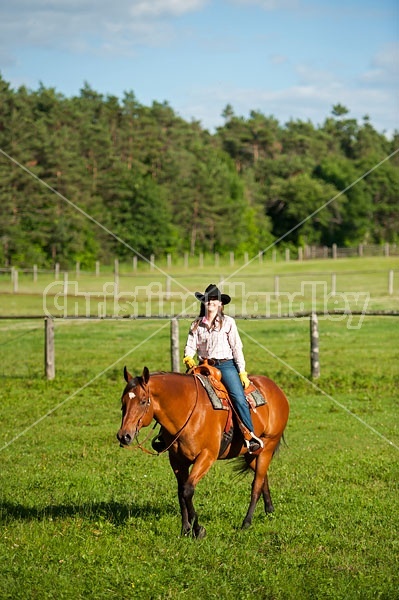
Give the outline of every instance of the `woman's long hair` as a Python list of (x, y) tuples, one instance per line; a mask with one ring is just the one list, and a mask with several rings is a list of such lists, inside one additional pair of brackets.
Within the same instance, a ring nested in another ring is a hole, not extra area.
[[(206, 313), (205, 303), (201, 301), (199, 316), (192, 322), (190, 330), (194, 332), (198, 327)], [(210, 329), (216, 328), (216, 325), (219, 324), (219, 331), (222, 325), (224, 317), (224, 307), (225, 306), (221, 305), (216, 316), (215, 317), (211, 325)]]

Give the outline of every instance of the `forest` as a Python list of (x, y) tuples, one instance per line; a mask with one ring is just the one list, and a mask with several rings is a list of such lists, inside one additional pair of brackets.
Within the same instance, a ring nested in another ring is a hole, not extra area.
[(145, 106), (138, 102), (133, 91), (125, 92), (123, 99), (98, 93), (86, 82), (76, 97), (68, 97), (42, 85), (35, 91), (22, 86), (15, 91), (0, 75), (0, 266), (37, 266), (44, 268), (58, 263), (64, 268), (78, 260), (83, 267), (92, 266), (97, 259), (107, 263), (117, 255), (122, 260), (132, 255), (131, 247), (142, 256), (189, 253), (193, 255), (214, 252), (257, 253), (278, 239), (285, 247), (305, 245), (348, 246), (399, 242), (399, 152), (399, 131), (389, 138), (375, 129), (366, 114), (360, 123), (351, 117), (349, 108), (337, 103), (319, 126), (309, 121), (293, 120), (283, 124), (273, 117), (254, 110), (247, 117), (236, 115), (232, 104), (226, 105), (222, 115), (225, 123), (211, 134), (196, 120), (188, 122), (181, 118), (166, 101)]

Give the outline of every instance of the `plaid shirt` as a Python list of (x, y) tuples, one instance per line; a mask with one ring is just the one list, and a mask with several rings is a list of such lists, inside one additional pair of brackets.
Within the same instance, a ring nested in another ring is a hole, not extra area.
[(218, 317), (215, 324), (210, 329), (204, 317), (199, 323), (196, 320), (192, 325), (189, 332), (184, 352), (184, 356), (194, 356), (197, 352), (199, 359), (211, 358), (216, 359), (234, 359), (237, 368), (239, 372), (245, 371), (245, 361), (243, 353), (243, 345), (236, 326), (235, 320), (229, 316), (224, 316), (221, 323)]

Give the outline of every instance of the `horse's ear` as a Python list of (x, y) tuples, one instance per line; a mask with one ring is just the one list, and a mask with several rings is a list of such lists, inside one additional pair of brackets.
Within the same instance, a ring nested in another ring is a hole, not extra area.
[(142, 377), (144, 384), (147, 384), (149, 380), (150, 376), (149, 369), (145, 366), (143, 370)]
[(128, 371), (126, 365), (124, 368), (124, 380), (125, 378), (126, 382), (128, 382), (133, 378), (132, 376)]

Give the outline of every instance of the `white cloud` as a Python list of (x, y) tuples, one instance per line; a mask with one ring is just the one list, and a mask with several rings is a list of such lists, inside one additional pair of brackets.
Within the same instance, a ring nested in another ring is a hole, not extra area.
[(384, 46), (371, 61), (371, 68), (360, 77), (360, 82), (369, 85), (385, 85), (389, 87), (397, 85), (399, 81), (399, 42), (393, 42)]
[(283, 55), (277, 54), (270, 56), (270, 60), (273, 65), (280, 65), (284, 64), (288, 62), (288, 57)]
[(295, 71), (298, 77), (298, 81), (299, 85), (303, 86), (314, 85), (318, 87), (323, 86), (329, 85), (333, 85), (336, 80), (335, 76), (332, 72), (325, 69), (317, 69), (312, 66), (304, 64), (299, 64), (295, 66)]
[(288, 9), (294, 9), (298, 8), (299, 4), (299, 0), (230, 0), (231, 3), (242, 6), (257, 6), (267, 11), (283, 10)]
[(52, 0), (13, 0), (4, 8), (0, 25), (0, 55), (7, 56), (7, 62), (12, 61), (13, 48), (18, 46), (49, 47), (73, 50), (75, 52), (98, 52), (99, 47), (104, 52), (108, 50), (115, 55), (119, 48), (122, 56), (132, 52), (137, 45), (157, 46), (168, 43), (173, 37), (173, 19), (188, 13), (198, 11), (207, 4), (208, 0), (115, 0), (111, 2), (103, 0), (70, 0), (66, 1)]
[(153, 17), (158, 18), (164, 16), (179, 16), (186, 13), (195, 11), (203, 7), (207, 2), (207, 0), (152, 0), (148, 1), (142, 0), (135, 2), (133, 2), (129, 11), (133, 17)]
[[(390, 136), (393, 132), (392, 123), (398, 122), (397, 115), (397, 107), (394, 97), (386, 90), (371, 87), (361, 88), (342, 81), (327, 72), (314, 71), (309, 67), (303, 66), (297, 70), (302, 74), (303, 81), (281, 89), (241, 88), (226, 84), (200, 91), (196, 90), (192, 105), (197, 108), (196, 114), (186, 106), (183, 111), (185, 118), (189, 118), (195, 114), (202, 122), (204, 126), (211, 130), (224, 123), (220, 115), (226, 105), (231, 104), (236, 114), (247, 118), (251, 110), (258, 110), (266, 116), (274, 116), (282, 125), (291, 119), (309, 121), (320, 126), (331, 113), (333, 105), (340, 103), (349, 109), (349, 117), (357, 119), (359, 123), (366, 114), (370, 116), (371, 124), (379, 131), (385, 131)], [(202, 112), (197, 109), (202, 105)]]

